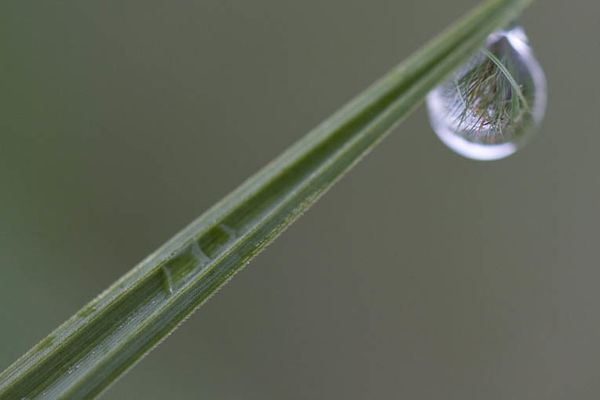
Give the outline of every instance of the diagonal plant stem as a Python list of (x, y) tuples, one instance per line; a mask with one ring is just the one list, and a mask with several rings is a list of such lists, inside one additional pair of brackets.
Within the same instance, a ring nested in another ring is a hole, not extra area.
[(385, 76), (316, 128), (147, 258), (19, 359), (0, 375), (0, 399), (64, 398), (75, 399), (96, 397), (152, 349), (309, 207), (346, 172), (389, 133), (392, 128), (421, 103), (428, 92), (447, 77), (481, 47), (489, 33), (513, 21), (532, 0), (488, 0)]

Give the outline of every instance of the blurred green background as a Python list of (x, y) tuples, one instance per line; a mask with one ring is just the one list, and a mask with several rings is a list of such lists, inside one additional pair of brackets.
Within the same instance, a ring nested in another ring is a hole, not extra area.
[[(583, 1), (538, 0), (522, 20), (548, 76), (550, 93), (548, 114), (542, 131), (526, 149), (503, 162), (483, 163), (463, 159), (444, 147), (430, 130), (424, 110), (417, 112), (282, 237), (103, 397), (113, 399), (338, 399), (395, 398), (424, 399), (590, 399), (600, 397), (600, 305), (598, 247), (598, 159), (600, 115), (598, 3)], [(43, 1), (3, 0), (0, 9), (0, 370), (11, 362), (154, 249), (363, 88), (477, 3), (473, 0), (347, 0)]]

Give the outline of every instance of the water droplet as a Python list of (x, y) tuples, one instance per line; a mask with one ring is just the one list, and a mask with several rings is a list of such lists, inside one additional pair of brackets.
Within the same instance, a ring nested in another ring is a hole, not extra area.
[(219, 225), (222, 230), (229, 236), (229, 240), (232, 240), (236, 238), (237, 237), (237, 233), (235, 230), (224, 223), (222, 223)]
[(164, 276), (164, 280), (165, 288), (169, 295), (173, 293), (173, 280), (172, 278), (170, 269), (163, 265), (162, 270)]
[(197, 242), (194, 242), (191, 247), (191, 252), (200, 267), (201, 267), (209, 263), (210, 263), (211, 259), (204, 253)]
[(546, 81), (542, 68), (534, 57), (523, 28), (512, 27), (506, 30), (498, 31), (490, 35), (484, 48), (447, 81), (433, 90), (428, 96), (427, 103), (431, 124), (440, 139), (448, 146), (460, 155), (477, 160), (495, 160), (509, 156), (525, 145), (542, 121), (546, 106)]

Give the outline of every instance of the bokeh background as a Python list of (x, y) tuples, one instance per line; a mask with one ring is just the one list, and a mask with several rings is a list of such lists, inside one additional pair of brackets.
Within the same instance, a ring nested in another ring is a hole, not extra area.
[[(262, 255), (103, 397), (109, 399), (378, 399), (594, 399), (600, 397), (599, 183), (600, 111), (599, 3), (588, 1), (539, 0), (522, 18), (550, 84), (549, 108), (543, 130), (525, 150), (501, 162), (483, 163), (462, 159), (443, 146), (429, 128), (425, 112), (420, 109)], [(0, 369), (9, 364), (136, 263), (363, 88), (473, 6), (476, 0), (346, 0), (42, 1), (3, 0), (0, 9)]]

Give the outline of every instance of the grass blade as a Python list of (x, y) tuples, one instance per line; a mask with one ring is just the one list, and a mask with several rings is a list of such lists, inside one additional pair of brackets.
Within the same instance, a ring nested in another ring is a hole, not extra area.
[(519, 15), (532, 0), (489, 0), (397, 67), (312, 131), (142, 262), (18, 360), (0, 375), (0, 399), (43, 398), (89, 398), (98, 395), (130, 368), (171, 332), (200, 305), (276, 237), (383, 138), (397, 123), (422, 102), (428, 92), (477, 51), (491, 32), (508, 24)]

